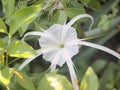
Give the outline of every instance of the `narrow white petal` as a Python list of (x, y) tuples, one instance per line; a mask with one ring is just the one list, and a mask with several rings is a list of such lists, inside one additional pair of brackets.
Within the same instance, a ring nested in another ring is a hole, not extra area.
[(75, 90), (79, 90), (79, 88), (77, 84), (78, 84), (78, 82), (75, 72), (74, 68), (71, 61), (67, 61), (67, 67), (68, 65), (70, 75), (74, 89)]
[(19, 65), (21, 66), (17, 69), (20, 70), (21, 70), (28, 64), (37, 57), (41, 55), (42, 53), (41, 49), (40, 51), (39, 49), (38, 53), (39, 54), (34, 57), (29, 58), (26, 60), (24, 60), (26, 61), (21, 64), (23, 65)]
[(74, 89), (75, 90), (79, 90), (77, 77), (76, 76), (75, 71), (73, 66), (72, 61), (67, 51), (65, 49), (64, 52), (63, 52), (65, 56), (67, 61), (66, 61), (69, 71), (71, 79)]
[(44, 33), (43, 32), (31, 31), (33, 32), (29, 32), (25, 34), (22, 40), (26, 39), (24, 38), (31, 35), (36, 35), (40, 36)]
[(101, 50), (106, 52), (118, 58), (119, 60), (120, 58), (120, 54), (119, 54), (116, 52), (108, 48), (101, 45), (98, 45), (93, 43), (82, 41), (80, 41), (79, 44), (82, 45), (88, 46)]
[(31, 31), (33, 32), (29, 32), (25, 34), (22, 40), (26, 39), (24, 38), (31, 35), (35, 36), (34, 35), (38, 36), (42, 36), (49, 39), (53, 41), (57, 41), (50, 33), (46, 31), (41, 32), (35, 31)]
[(92, 27), (94, 22), (93, 17), (88, 14), (82, 14), (80, 15), (79, 15), (75, 17), (69, 22), (68, 23), (67, 25), (70, 26), (74, 24), (78, 19), (85, 18), (87, 17), (91, 19), (91, 21), (92, 21), (90, 26), (89, 29), (90, 31)]
[(51, 72), (55, 70), (56, 69), (56, 65), (54, 64), (53, 63), (50, 67), (50, 70)]

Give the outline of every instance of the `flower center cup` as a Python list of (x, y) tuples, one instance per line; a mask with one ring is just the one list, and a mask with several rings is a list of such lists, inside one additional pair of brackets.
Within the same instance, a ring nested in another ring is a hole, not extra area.
[(66, 46), (62, 43), (60, 43), (59, 46), (60, 48), (64, 48)]

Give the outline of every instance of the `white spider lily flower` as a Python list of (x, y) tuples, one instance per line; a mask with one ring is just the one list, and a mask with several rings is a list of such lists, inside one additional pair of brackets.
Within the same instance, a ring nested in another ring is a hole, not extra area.
[(38, 35), (42, 36), (38, 39), (41, 47), (41, 49), (37, 51), (38, 55), (36, 57), (28, 58), (19, 68), (19, 70), (23, 69), (27, 64), (40, 55), (43, 54), (43, 58), (47, 61), (51, 62), (51, 67), (50, 65), (51, 71), (55, 70), (57, 65), (59, 65), (61, 67), (66, 63), (68, 67), (71, 79), (74, 89), (75, 90), (79, 90), (79, 86), (77, 84), (77, 79), (73, 65), (72, 60), (71, 60), (73, 56), (77, 54), (79, 51), (79, 47), (82, 45), (88, 46), (99, 49), (103, 51), (107, 52), (111, 54), (119, 59), (120, 59), (120, 54), (106, 47), (99, 45), (84, 41), (82, 39), (78, 39), (77, 37), (77, 33), (75, 28), (71, 26), (71, 25), (75, 23), (78, 19), (86, 17), (90, 18), (92, 21), (92, 23), (89, 29), (91, 29), (91, 27), (93, 23), (93, 19), (90, 15), (86, 14), (81, 14), (83, 15), (79, 15), (74, 18), (67, 24), (62, 25), (58, 24), (56, 24), (52, 25), (49, 29), (42, 32), (30, 32), (26, 34), (25, 35), (23, 39), (27, 36), (30, 35)]

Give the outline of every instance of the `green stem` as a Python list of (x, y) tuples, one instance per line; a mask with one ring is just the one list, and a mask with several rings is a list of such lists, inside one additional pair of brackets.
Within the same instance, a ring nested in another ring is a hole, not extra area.
[(9, 63), (7, 64), (9, 65), (13, 63), (18, 60), (20, 59), (18, 58), (17, 58), (13, 60)]
[(44, 30), (44, 29), (40, 27), (37, 23), (38, 22), (34, 22), (34, 23), (36, 27), (37, 28), (42, 31)]
[(89, 40), (101, 37), (107, 35), (107, 31), (106, 33), (103, 33), (95, 35), (81, 39), (82, 40)]
[[(8, 50), (11, 40), (11, 36), (12, 35), (8, 34), (8, 41), (7, 50)], [(8, 65), (8, 52), (6, 55), (6, 65)]]

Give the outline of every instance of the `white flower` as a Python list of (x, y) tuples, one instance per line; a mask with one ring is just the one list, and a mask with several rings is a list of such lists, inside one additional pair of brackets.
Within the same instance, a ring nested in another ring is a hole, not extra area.
[(74, 85), (74, 90), (79, 90), (79, 88), (76, 82), (77, 82), (77, 79), (73, 65), (72, 60), (71, 60), (73, 56), (77, 54), (79, 51), (79, 47), (82, 45), (88, 46), (102, 50), (109, 53), (113, 55), (119, 59), (120, 59), (120, 55), (114, 51), (103, 46), (98, 45), (88, 42), (81, 40), (83, 39), (78, 39), (77, 36), (76, 29), (71, 26), (73, 24), (79, 19), (81, 18), (88, 17), (92, 20), (92, 23), (89, 29), (91, 29), (91, 27), (93, 23), (93, 19), (90, 15), (86, 14), (81, 14), (83, 15), (79, 15), (74, 18), (67, 24), (62, 25), (58, 24), (56, 24), (52, 25), (49, 29), (42, 32), (30, 32), (26, 34), (25, 35), (23, 39), (27, 36), (30, 35), (38, 35), (42, 36), (38, 39), (41, 47), (41, 49), (37, 51), (38, 55), (36, 57), (28, 58), (19, 68), (19, 70), (23, 69), (27, 64), (40, 55), (43, 54), (43, 58), (47, 61), (51, 62), (51, 67), (50, 65), (51, 71), (55, 70), (55, 69), (58, 64), (60, 67), (65, 63), (67, 64), (70, 74), (70, 76), (72, 81), (73, 87)]

